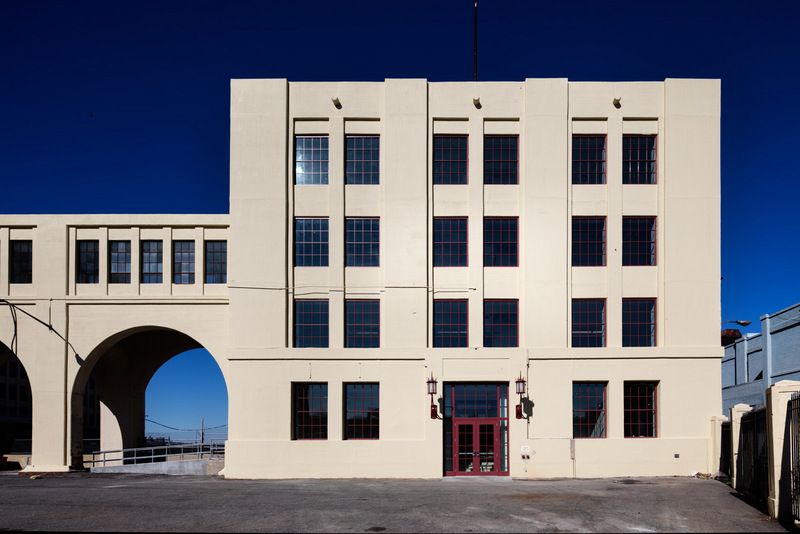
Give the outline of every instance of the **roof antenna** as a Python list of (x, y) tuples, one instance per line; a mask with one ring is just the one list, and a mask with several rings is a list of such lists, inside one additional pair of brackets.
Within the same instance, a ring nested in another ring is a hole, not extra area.
[(474, 0), (473, 26), (474, 36), (474, 81), (478, 81), (478, 32), (477, 9), (477, 0)]

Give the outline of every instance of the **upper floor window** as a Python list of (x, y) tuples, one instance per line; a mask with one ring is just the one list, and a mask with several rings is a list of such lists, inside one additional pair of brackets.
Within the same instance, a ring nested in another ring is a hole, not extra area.
[(329, 163), (328, 150), (328, 136), (313, 136), (299, 135), (295, 137), (295, 183), (299, 185), (312, 184), (328, 184), (328, 167)]
[(654, 135), (639, 135), (625, 134), (623, 138), (623, 184), (656, 184), (656, 170), (657, 166), (656, 157), (656, 143), (657, 137)]
[(329, 301), (321, 299), (297, 299), (294, 303), (294, 341), (293, 346), (297, 348), (316, 347), (328, 348), (329, 344)]
[(328, 407), (328, 383), (292, 383), (292, 412), (293, 432), (292, 439), (296, 440), (313, 439), (327, 439)]
[(141, 283), (148, 284), (154, 283), (159, 284), (163, 282), (163, 242), (160, 240), (143, 240), (140, 245), (141, 247)]
[(466, 217), (433, 217), (433, 267), (458, 266), (467, 266), (468, 262), (467, 246), (468, 242), (468, 226)]
[(195, 242), (192, 240), (177, 240), (173, 242), (173, 284), (195, 284)]
[(519, 328), (518, 311), (518, 300), (514, 299), (495, 299), (484, 301), (484, 347), (518, 347), (518, 332)]
[(10, 240), (9, 282), (16, 284), (27, 284), (32, 283), (32, 240)]
[(376, 135), (348, 135), (346, 138), (346, 170), (345, 174), (346, 184), (368, 184), (372, 185), (379, 184), (380, 150), (380, 138)]
[(518, 135), (484, 135), (484, 184), (518, 184)]
[(354, 299), (345, 301), (345, 348), (376, 348), (380, 346), (380, 301), (376, 299)]
[(295, 218), (294, 260), (295, 267), (310, 266), (328, 266), (329, 262), (329, 222), (327, 218)]
[(131, 279), (131, 242), (128, 240), (113, 240), (109, 242), (109, 283), (130, 283)]
[(572, 222), (572, 266), (604, 266), (606, 261), (606, 217), (573, 217)]
[(468, 347), (468, 301), (465, 299), (434, 299), (433, 338), (433, 346), (437, 348), (442, 347)]
[(434, 135), (433, 142), (434, 147), (433, 170), (433, 184), (467, 184), (467, 155), (468, 137), (465, 135)]
[(346, 218), (345, 261), (345, 266), (379, 266), (380, 233), (380, 220), (377, 218)]
[(518, 217), (485, 217), (484, 222), (484, 267), (499, 266), (518, 266)]
[(76, 261), (76, 282), (90, 284), (99, 283), (99, 240), (77, 240), (76, 244), (77, 248)]
[(624, 437), (657, 437), (657, 382), (626, 382), (624, 384)]
[(623, 347), (652, 347), (656, 346), (656, 300), (652, 298), (623, 298), (622, 323), (623, 328), (622, 337), (622, 343)]
[(227, 283), (227, 241), (223, 240), (207, 240), (205, 243), (205, 284), (223, 284)]
[(379, 383), (344, 383), (344, 439), (379, 439)]
[(606, 406), (606, 398), (607, 382), (573, 382), (572, 410), (573, 418), (573, 438), (606, 438), (606, 421), (607, 417)]
[(572, 184), (606, 184), (606, 135), (593, 135), (573, 134), (572, 139)]
[(622, 257), (624, 266), (651, 266), (656, 265), (656, 217), (623, 217), (623, 252)]
[(605, 299), (573, 299), (572, 304), (572, 347), (601, 347), (605, 346), (605, 327), (606, 323), (605, 308)]

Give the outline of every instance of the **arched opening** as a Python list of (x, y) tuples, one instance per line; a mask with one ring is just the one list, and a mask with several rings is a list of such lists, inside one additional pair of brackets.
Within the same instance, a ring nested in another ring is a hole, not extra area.
[(30, 385), (27, 373), (23, 365), (10, 348), (0, 342), (0, 469), (10, 469), (24, 467), (30, 460), (32, 441), (32, 398)]

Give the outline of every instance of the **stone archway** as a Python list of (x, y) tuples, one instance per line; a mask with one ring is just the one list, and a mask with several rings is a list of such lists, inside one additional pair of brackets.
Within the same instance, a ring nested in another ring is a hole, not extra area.
[(32, 444), (32, 393), (27, 372), (23, 364), (8, 346), (0, 342), (0, 456), (5, 456), (9, 461), (18, 463), (22, 466), (30, 456)]

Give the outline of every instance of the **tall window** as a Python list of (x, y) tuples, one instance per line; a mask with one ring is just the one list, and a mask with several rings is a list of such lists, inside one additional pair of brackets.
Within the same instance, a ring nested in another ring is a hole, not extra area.
[(370, 267), (379, 265), (380, 234), (380, 219), (376, 218), (346, 218), (345, 255), (345, 266), (351, 266)]
[(328, 152), (328, 135), (323, 136), (295, 136), (295, 182), (298, 185), (317, 184), (328, 184), (328, 167), (329, 163)]
[(655, 135), (623, 135), (623, 184), (656, 184), (656, 141), (657, 139)]
[(606, 184), (606, 135), (579, 135), (575, 134), (572, 138), (572, 184)]
[(573, 426), (573, 438), (606, 438), (606, 396), (607, 382), (573, 382), (572, 406)]
[(297, 440), (314, 439), (327, 439), (328, 407), (328, 388), (327, 383), (292, 383), (292, 392), (293, 439)]
[(192, 240), (175, 240), (173, 243), (173, 284), (195, 284), (195, 242)]
[(380, 346), (380, 301), (376, 299), (356, 299), (345, 301), (345, 348), (376, 348)]
[(657, 382), (626, 382), (624, 384), (624, 437), (628, 438), (643, 437), (657, 437)]
[(656, 265), (656, 217), (623, 217), (623, 265), (628, 266), (649, 266)]
[(131, 279), (131, 242), (128, 240), (116, 240), (114, 241), (109, 241), (109, 283), (130, 283)]
[(503, 218), (497, 217), (486, 217), (484, 220), (484, 267), (497, 266), (518, 266), (518, 219), (514, 217)]
[(468, 266), (468, 255), (467, 251), (468, 239), (468, 226), (466, 217), (433, 217), (433, 267), (459, 266)]
[(467, 155), (468, 137), (465, 135), (434, 135), (433, 143), (434, 147), (433, 170), (433, 184), (467, 184)]
[(379, 439), (379, 383), (344, 383), (344, 439)]
[(318, 347), (327, 348), (329, 344), (329, 300), (297, 299), (294, 303), (294, 348)]
[(329, 262), (329, 222), (327, 218), (295, 218), (295, 227), (294, 258), (296, 267), (307, 266), (328, 266)]
[(606, 217), (573, 217), (572, 222), (572, 266), (604, 266), (606, 261)]
[(379, 184), (380, 140), (378, 135), (358, 136), (349, 134), (346, 138), (346, 184)]
[(433, 347), (468, 347), (468, 301), (465, 299), (452, 300), (446, 299), (435, 299), (434, 304), (433, 337)]
[(76, 282), (90, 284), (99, 283), (99, 244), (98, 240), (77, 240), (76, 269)]
[(622, 320), (623, 324), (623, 337), (622, 341), (623, 347), (652, 347), (656, 345), (656, 300), (651, 298), (639, 299), (628, 298), (623, 300)]
[(205, 284), (223, 284), (227, 283), (227, 241), (223, 240), (207, 240), (205, 243)]
[(9, 282), (16, 284), (27, 284), (32, 283), (32, 240), (10, 240)]
[(484, 300), (484, 347), (518, 347), (518, 300), (514, 299), (500, 300)]
[(143, 240), (141, 243), (141, 264), (142, 268), (141, 277), (142, 284), (159, 284), (163, 282), (163, 244), (161, 240)]
[(518, 184), (518, 135), (484, 135), (484, 184)]
[(606, 322), (605, 311), (605, 299), (573, 299), (572, 304), (572, 347), (601, 347), (605, 346), (605, 326)]

